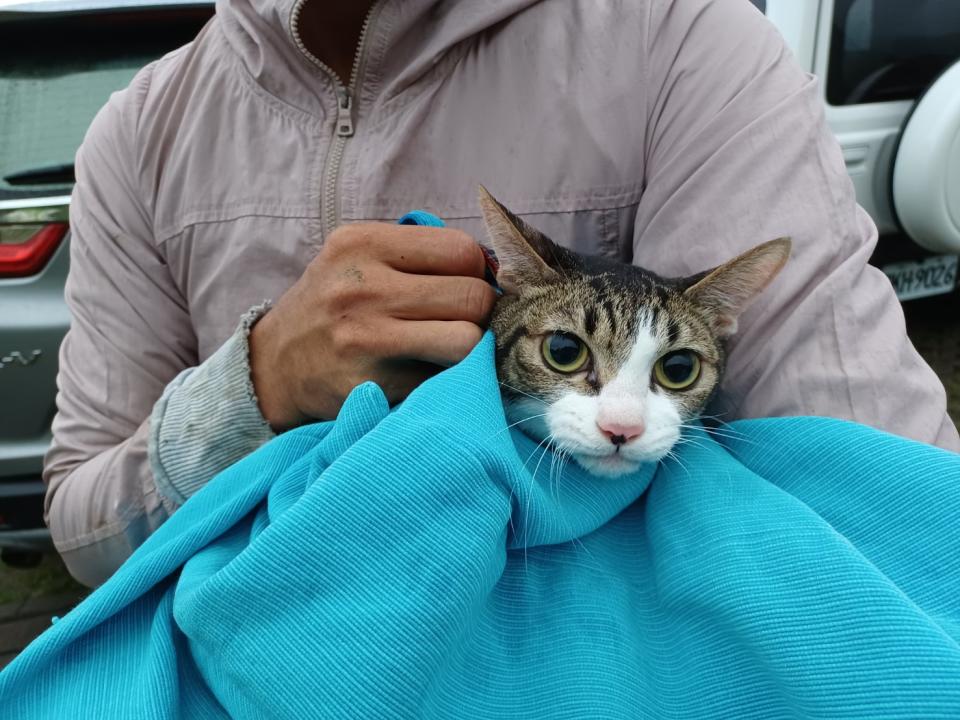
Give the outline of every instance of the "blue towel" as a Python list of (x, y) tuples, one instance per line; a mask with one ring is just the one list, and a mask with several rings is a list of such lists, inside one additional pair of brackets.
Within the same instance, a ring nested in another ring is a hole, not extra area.
[(425, 383), (393, 412), (375, 384), (362, 385), (350, 396), (337, 421), (290, 431), (216, 477), (151, 537), (111, 580), (34, 642), (0, 676), (0, 714), (4, 718), (615, 718), (960, 718), (960, 456), (849, 423), (811, 418), (741, 421), (718, 433), (693, 431), (674, 461), (615, 480), (595, 478), (506, 427), (494, 371), (492, 338), (488, 335), (464, 362)]

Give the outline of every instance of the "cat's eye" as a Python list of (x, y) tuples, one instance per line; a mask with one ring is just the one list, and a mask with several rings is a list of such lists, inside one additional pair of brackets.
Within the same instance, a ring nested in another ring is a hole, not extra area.
[(654, 378), (657, 383), (666, 389), (675, 390), (684, 390), (692, 386), (700, 376), (701, 366), (699, 356), (694, 352), (687, 350), (681, 350), (668, 353), (659, 359), (654, 366)]
[(542, 346), (542, 351), (544, 359), (551, 368), (562, 373), (573, 373), (583, 369), (589, 358), (589, 352), (585, 343), (572, 333), (557, 332), (545, 337)]

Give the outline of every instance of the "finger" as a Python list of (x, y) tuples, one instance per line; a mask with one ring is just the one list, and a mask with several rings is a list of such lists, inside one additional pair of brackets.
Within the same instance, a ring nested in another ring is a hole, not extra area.
[(483, 253), (475, 240), (464, 232), (455, 229), (406, 226), (390, 226), (391, 230), (383, 235), (383, 242), (378, 251), (379, 257), (391, 267), (406, 273), (429, 275), (469, 276), (482, 279), (485, 275), (486, 265)]
[(497, 298), (495, 291), (486, 281), (470, 277), (455, 277), (420, 275), (403, 275), (404, 281), (389, 299), (390, 305), (388, 311), (393, 318), (411, 320), (464, 320), (479, 325), (486, 325)]
[(472, 322), (428, 320), (426, 321), (403, 321), (392, 343), (391, 357), (422, 361), (448, 367), (457, 363), (467, 356), (484, 335), (482, 329)]

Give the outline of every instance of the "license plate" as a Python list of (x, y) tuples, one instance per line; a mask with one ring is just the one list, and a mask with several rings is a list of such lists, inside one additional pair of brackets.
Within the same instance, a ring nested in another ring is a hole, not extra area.
[(931, 257), (917, 262), (905, 262), (886, 265), (882, 269), (892, 283), (899, 299), (903, 301), (952, 292), (956, 284), (958, 261), (958, 256), (952, 255)]

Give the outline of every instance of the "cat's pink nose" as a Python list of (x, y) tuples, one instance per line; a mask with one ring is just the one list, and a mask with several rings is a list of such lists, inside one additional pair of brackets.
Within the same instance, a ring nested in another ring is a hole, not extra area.
[(607, 436), (614, 445), (621, 445), (633, 439), (641, 436), (645, 431), (645, 423), (639, 419), (636, 423), (628, 424), (624, 424), (612, 422), (597, 422), (597, 426), (603, 434)]

